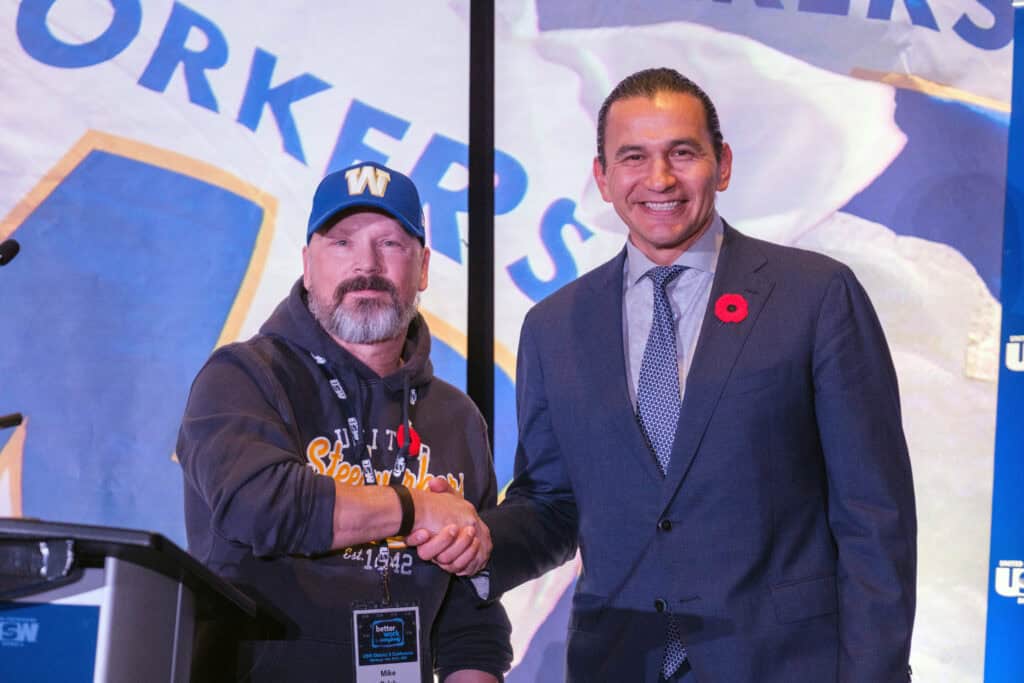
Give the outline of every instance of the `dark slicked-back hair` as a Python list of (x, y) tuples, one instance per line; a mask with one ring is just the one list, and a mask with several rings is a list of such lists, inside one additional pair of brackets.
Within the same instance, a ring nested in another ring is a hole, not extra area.
[(690, 79), (671, 68), (652, 68), (636, 72), (619, 82), (604, 101), (599, 111), (597, 126), (597, 155), (602, 168), (606, 170), (606, 160), (604, 146), (608, 112), (616, 101), (633, 97), (653, 98), (657, 94), (662, 92), (686, 94), (696, 97), (702, 104), (716, 159), (720, 162), (723, 145), (723, 138), (716, 109), (707, 93)]

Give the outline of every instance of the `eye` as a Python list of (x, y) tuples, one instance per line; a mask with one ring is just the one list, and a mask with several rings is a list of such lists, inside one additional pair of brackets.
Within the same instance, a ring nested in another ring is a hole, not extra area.
[(695, 152), (689, 148), (678, 148), (672, 152), (674, 157), (678, 158), (687, 159), (695, 157)]

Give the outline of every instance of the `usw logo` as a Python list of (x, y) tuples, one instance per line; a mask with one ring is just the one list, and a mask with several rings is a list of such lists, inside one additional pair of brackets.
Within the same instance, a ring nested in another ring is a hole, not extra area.
[(33, 644), (37, 641), (39, 628), (38, 620), (32, 618), (0, 617), (0, 646), (23, 646), (27, 644)]
[(995, 570), (994, 585), (996, 593), (1001, 596), (1016, 599), (1018, 603), (1024, 605), (1024, 561), (1016, 560), (1001, 560)]
[(1012, 335), (1007, 342), (1005, 350), (1006, 352), (1006, 366), (1009, 370), (1020, 372), (1024, 371), (1024, 335)]

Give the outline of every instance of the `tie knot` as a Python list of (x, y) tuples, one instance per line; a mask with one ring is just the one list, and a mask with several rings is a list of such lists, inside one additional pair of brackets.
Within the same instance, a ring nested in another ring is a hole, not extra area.
[(686, 266), (676, 265), (669, 266), (657, 266), (647, 271), (644, 275), (650, 278), (656, 287), (663, 290), (668, 283), (686, 269)]

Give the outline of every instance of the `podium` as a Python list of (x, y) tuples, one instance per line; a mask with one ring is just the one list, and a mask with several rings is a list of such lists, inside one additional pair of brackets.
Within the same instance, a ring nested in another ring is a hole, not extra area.
[(257, 604), (160, 534), (135, 530), (0, 517), (0, 668), (4, 680), (115, 683), (123, 681), (189, 682), (195, 662), (197, 629), (211, 624), (223, 630), (237, 623), (240, 630), (257, 618)]

